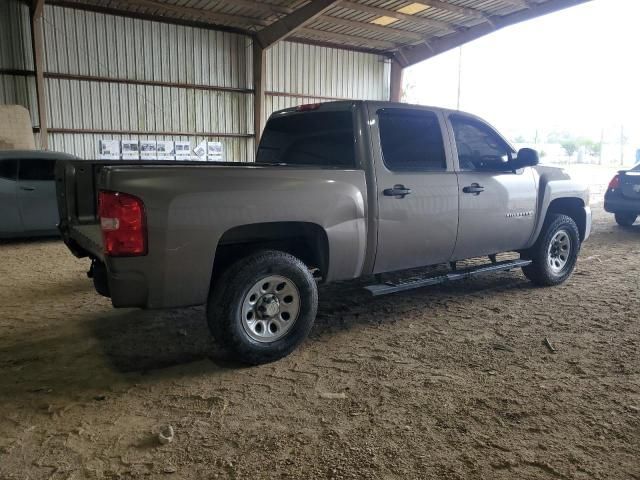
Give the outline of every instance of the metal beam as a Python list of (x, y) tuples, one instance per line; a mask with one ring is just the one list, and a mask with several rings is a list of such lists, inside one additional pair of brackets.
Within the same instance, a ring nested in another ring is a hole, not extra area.
[[(168, 131), (156, 130), (139, 130), (117, 129), (103, 129), (95, 128), (85, 129), (63, 128), (49, 128), (49, 133), (76, 134), (98, 134), (121, 135), (145, 135), (168, 136), (216, 137), (229, 138), (250, 138), (254, 135), (250, 133), (229, 133), (205, 131), (178, 131), (172, 130)], [(40, 128), (34, 127), (32, 131), (38, 132)]]
[(32, 17), (42, 17), (44, 12), (44, 0), (33, 0), (32, 7)]
[(256, 10), (274, 14), (290, 14), (295, 10), (289, 7), (288, 7), (266, 3), (255, 0), (224, 0), (224, 3), (233, 6), (240, 6), (254, 9)]
[(358, 46), (341, 44), (337, 41), (322, 39), (305, 38), (298, 36), (293, 36), (286, 39), (289, 41), (303, 44), (335, 49), (379, 55), (391, 58), (392, 56), (388, 48), (376, 48), (370, 45), (366, 46)]
[(388, 9), (370, 6), (349, 1), (342, 1), (339, 6), (352, 10), (368, 13), (379, 16), (388, 16), (419, 25), (438, 28), (450, 33), (456, 32), (455, 26), (451, 24), (444, 22), (423, 17), (416, 15), (410, 15)]
[(383, 34), (390, 35), (416, 40), (423, 40), (423, 35), (413, 32), (370, 23), (356, 21), (330, 16), (324, 15), (318, 18), (317, 20), (335, 25), (345, 26), (356, 29), (360, 29)]
[(496, 30), (557, 11), (591, 1), (592, 0), (548, 0), (547, 2), (503, 16), (490, 16), (491, 23), (483, 23), (460, 32), (440, 37), (429, 38), (423, 44), (412, 47), (404, 47), (395, 53), (394, 57), (405, 66), (413, 65), (439, 54), (481, 37)]
[(254, 126), (255, 148), (257, 153), (258, 146), (262, 132), (263, 126), (263, 119), (265, 111), (265, 91), (266, 69), (266, 56), (265, 51), (254, 37), (252, 48), (253, 56), (253, 76), (254, 98)]
[(219, 23), (212, 23), (200, 18), (196, 19), (170, 16), (165, 13), (144, 13), (137, 10), (133, 10), (127, 9), (127, 4), (123, 2), (117, 3), (117, 0), (112, 0), (109, 6), (104, 6), (85, 3), (79, 3), (79, 1), (67, 0), (46, 0), (47, 4), (57, 6), (85, 11), (136, 19), (153, 21), (176, 25), (180, 25), (204, 29), (210, 29), (244, 35), (253, 35), (255, 31), (252, 31), (247, 27), (232, 26)]
[(403, 73), (404, 69), (400, 63), (393, 58), (391, 61), (390, 88), (390, 101), (395, 102), (400, 102), (402, 94), (402, 87)]
[(130, 8), (131, 6), (138, 7), (149, 8), (203, 20), (213, 23), (222, 22), (220, 23), (234, 24), (246, 26), (267, 26), (271, 22), (258, 18), (215, 12), (198, 8), (189, 7), (166, 3), (153, 0), (115, 0), (116, 4), (124, 5)]
[(441, 10), (459, 14), (476, 18), (484, 18), (488, 15), (484, 12), (475, 8), (465, 7), (449, 3), (439, 0), (420, 0), (420, 3)]
[(291, 35), (307, 24), (321, 15), (330, 8), (334, 6), (340, 0), (314, 0), (275, 22), (257, 33), (256, 37), (258, 42), (262, 48), (267, 48), (277, 42), (282, 40)]
[(44, 76), (44, 43), (43, 26), (44, 0), (34, 0), (30, 12), (32, 44), (36, 85), (36, 91), (38, 107), (38, 119), (40, 131), (40, 147), (43, 151), (48, 149), (48, 141), (46, 95)]
[(532, 6), (529, 1), (525, 0), (501, 0), (504, 2), (511, 5), (523, 8), (528, 8)]
[(348, 45), (341, 47), (348, 49), (350, 44), (358, 44), (380, 49), (386, 51), (398, 49), (399, 45), (395, 43), (381, 40), (376, 40), (364, 37), (325, 31), (307, 28), (298, 28), (298, 33), (335, 42), (343, 42)]

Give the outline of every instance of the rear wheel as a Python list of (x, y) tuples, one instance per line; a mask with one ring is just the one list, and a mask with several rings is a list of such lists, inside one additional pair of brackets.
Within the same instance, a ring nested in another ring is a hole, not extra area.
[(317, 285), (307, 267), (296, 257), (281, 251), (260, 251), (231, 265), (213, 287), (207, 307), (207, 318), (212, 335), (239, 361), (251, 364), (267, 363), (288, 355), (306, 338), (314, 322), (317, 309)]
[(531, 265), (522, 268), (525, 276), (535, 284), (543, 286), (552, 286), (561, 284), (570, 277), (575, 267), (580, 247), (580, 240), (578, 228), (574, 220), (563, 214), (549, 214), (538, 239), (534, 246), (528, 251), (523, 253), (523, 257), (532, 260)]
[(615, 213), (615, 219), (618, 224), (618, 225), (627, 227), (633, 225), (637, 217), (637, 215), (633, 213), (629, 213), (623, 212), (625, 213)]

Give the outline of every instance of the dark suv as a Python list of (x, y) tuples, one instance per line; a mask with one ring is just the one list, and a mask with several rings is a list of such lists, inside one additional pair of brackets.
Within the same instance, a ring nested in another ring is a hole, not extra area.
[(617, 223), (622, 226), (632, 226), (640, 213), (640, 163), (628, 170), (621, 170), (612, 179), (605, 195), (605, 200), (604, 207), (607, 212), (615, 214), (615, 218)]

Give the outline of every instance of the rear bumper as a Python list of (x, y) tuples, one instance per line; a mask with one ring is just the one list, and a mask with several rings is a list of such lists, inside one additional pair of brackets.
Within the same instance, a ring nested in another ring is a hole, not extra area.
[(117, 308), (135, 307), (146, 308), (148, 301), (148, 286), (144, 276), (136, 272), (125, 272), (119, 273), (110, 271), (108, 266), (102, 261), (94, 258), (88, 276), (93, 279), (94, 286), (97, 293), (111, 299), (113, 306)]
[(109, 273), (108, 278), (109, 292), (113, 306), (117, 308), (131, 307), (148, 308), (148, 288), (147, 283), (144, 277), (137, 273)]
[(592, 227), (592, 212), (590, 207), (589, 206), (585, 206), (584, 208), (585, 212), (585, 230), (584, 235), (582, 240), (583, 242), (587, 240), (590, 236)]
[(640, 214), (640, 199), (632, 199), (626, 198), (619, 194), (613, 194), (609, 193), (605, 195), (604, 210), (610, 213), (633, 213)]

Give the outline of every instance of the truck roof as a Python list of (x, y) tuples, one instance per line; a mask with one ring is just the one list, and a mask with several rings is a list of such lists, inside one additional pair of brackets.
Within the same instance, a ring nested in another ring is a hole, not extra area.
[[(401, 102), (397, 102), (376, 100), (335, 100), (337, 101), (318, 102), (300, 105), (276, 111), (271, 115), (284, 114), (293, 112), (310, 111), (314, 109), (331, 110), (336, 110), (347, 109), (357, 104), (374, 104), (380, 107), (408, 108), (412, 108), (416, 107), (430, 110), (443, 112), (449, 114), (459, 114), (480, 119), (480, 118), (473, 114), (465, 111), (427, 105), (413, 104)], [(318, 108), (310, 108), (316, 106)]]
[(494, 127), (490, 123), (478, 116), (468, 112), (460, 110), (447, 109), (447, 108), (398, 102), (371, 100), (339, 100), (335, 101), (321, 102), (300, 105), (276, 111), (269, 117), (270, 119), (276, 116), (300, 113), (317, 110), (326, 111), (332, 111), (347, 110), (356, 105), (361, 105), (374, 104), (379, 108), (418, 108), (436, 112), (440, 112), (446, 115), (458, 114), (488, 125), (507, 143), (511, 149), (515, 152), (516, 150), (509, 140), (501, 134), (499, 130)]

